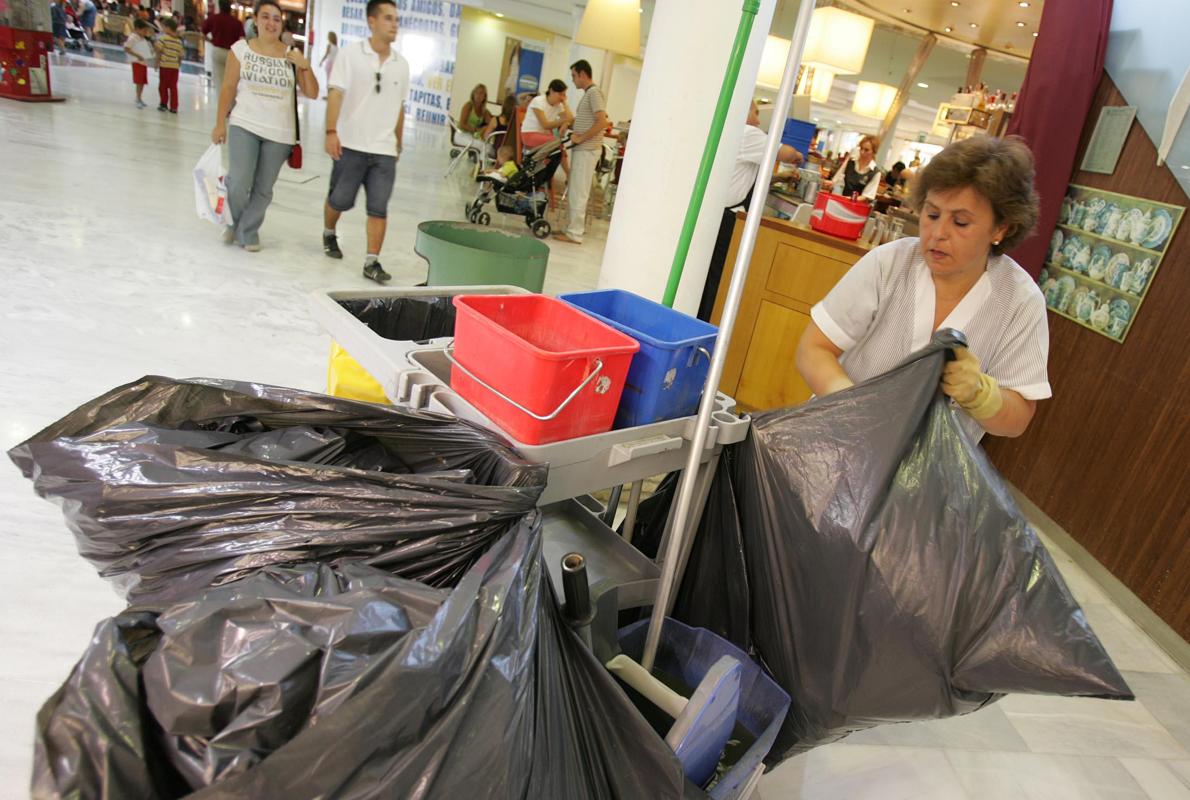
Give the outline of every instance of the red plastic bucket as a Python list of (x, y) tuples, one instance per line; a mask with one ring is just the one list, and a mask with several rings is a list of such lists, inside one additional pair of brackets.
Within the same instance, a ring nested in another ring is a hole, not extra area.
[(537, 445), (605, 432), (612, 427), (633, 355), (639, 348), (639, 342), (558, 300), (540, 295), (462, 295), (452, 300), (457, 309), (451, 383), (453, 389), (517, 442)]
[(860, 237), (870, 212), (871, 207), (867, 201), (851, 201), (840, 195), (820, 192), (817, 196), (810, 220), (810, 227), (815, 230), (843, 238), (854, 240)]

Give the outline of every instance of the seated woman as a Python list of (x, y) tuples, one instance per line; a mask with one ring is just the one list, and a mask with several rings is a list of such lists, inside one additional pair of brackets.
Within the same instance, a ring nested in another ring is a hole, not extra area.
[(464, 104), (459, 113), (458, 126), (459, 130), (479, 140), (486, 140), (487, 135), (495, 129), (495, 119), (487, 108), (487, 90), (485, 85), (481, 83), (476, 85), (470, 94), (468, 101)]
[(556, 78), (549, 83), (546, 94), (537, 96), (529, 103), (520, 132), (523, 148), (530, 149), (539, 146), (564, 133), (566, 128), (575, 120), (566, 103), (567, 84)]
[(941, 388), (961, 413), (958, 419), (974, 442), (986, 433), (1013, 438), (1022, 434), (1034, 416), (1037, 401), (1053, 395), (1047, 378), (1048, 331), (1045, 300), (1034, 280), (1006, 253), (1031, 234), (1038, 217), (1038, 197), (1033, 187), (1033, 157), (1020, 137), (996, 138), (977, 136), (948, 146), (921, 171), (912, 185), (908, 206), (920, 212), (920, 238), (904, 238), (876, 248), (861, 258), (811, 312), (812, 320), (800, 340), (796, 358), (798, 371), (818, 396), (839, 391), (892, 369), (911, 353), (926, 346), (937, 329), (954, 328), (964, 332), (970, 348), (958, 350), (942, 371)]
[(492, 132), (502, 132), (506, 135), (495, 140), (497, 147), (507, 144), (511, 144), (515, 147), (517, 108), (517, 100), (515, 95), (509, 94), (504, 99), (500, 113), (494, 117), (495, 124)]

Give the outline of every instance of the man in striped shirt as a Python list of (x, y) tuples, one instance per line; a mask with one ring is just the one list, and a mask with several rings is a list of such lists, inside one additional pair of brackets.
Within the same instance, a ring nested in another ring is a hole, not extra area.
[(171, 16), (161, 20), (165, 30), (155, 45), (158, 57), (159, 79), (159, 102), (158, 110), (176, 114), (178, 110), (178, 83), (180, 68), (184, 53), (184, 46), (177, 34), (177, 20)]
[(592, 80), (591, 65), (585, 60), (579, 60), (571, 66), (572, 83), (585, 93), (576, 108), (570, 141), (573, 148), (570, 153), (569, 185), (567, 199), (569, 209), (568, 224), (564, 232), (558, 233), (555, 237), (568, 242), (581, 244), (585, 228), (586, 208), (594, 175), (602, 150), (603, 135), (608, 123), (605, 97)]

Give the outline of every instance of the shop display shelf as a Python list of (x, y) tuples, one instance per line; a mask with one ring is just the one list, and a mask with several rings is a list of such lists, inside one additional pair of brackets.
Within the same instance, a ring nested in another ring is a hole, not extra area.
[[(1105, 331), (1097, 328), (1065, 312), (1059, 310), (1047, 305), (1047, 310), (1076, 324), (1103, 336), (1114, 342), (1123, 343), (1124, 338), (1127, 334), (1128, 329), (1126, 328), (1123, 336), (1119, 337), (1112, 336)], [(1129, 328), (1132, 326), (1130, 320)]]
[(1091, 278), (1087, 275), (1067, 267), (1055, 264), (1051, 262), (1045, 262), (1044, 266), (1050, 269), (1055, 269), (1078, 279), (1082, 282), (1094, 285), (1096, 288), (1105, 290), (1129, 300), (1139, 302), (1141, 296), (1113, 286), (1096, 279)]
[(1156, 250), (1121, 240), (1105, 236), (1065, 223), (1058, 223), (1056, 227), (1075, 235), (1087, 237), (1111, 245), (1121, 247), (1159, 257), (1164, 254), (1164, 250)]

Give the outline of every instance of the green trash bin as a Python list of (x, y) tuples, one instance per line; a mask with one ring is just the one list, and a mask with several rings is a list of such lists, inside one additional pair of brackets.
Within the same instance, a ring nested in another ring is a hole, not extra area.
[(516, 286), (538, 293), (542, 292), (550, 249), (547, 245), (531, 236), (514, 233), (475, 224), (451, 221), (427, 221), (419, 224), (414, 251), (428, 262), (427, 286), (450, 286), (499, 284)]

